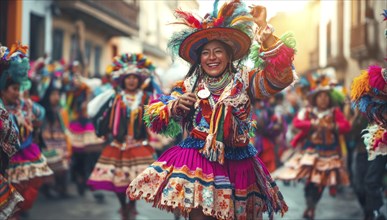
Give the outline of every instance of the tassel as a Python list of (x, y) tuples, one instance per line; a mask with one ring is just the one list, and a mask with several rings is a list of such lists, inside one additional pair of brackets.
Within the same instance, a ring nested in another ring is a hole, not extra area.
[(270, 57), (266, 57), (263, 59), (267, 62), (266, 63), (265, 71), (274, 74), (280, 74), (284, 72), (292, 63), (294, 58), (294, 53), (295, 53), (294, 49), (288, 47), (284, 45), (279, 48), (278, 47), (278, 51), (277, 55)]
[(121, 102), (119, 100), (116, 105), (116, 109), (114, 119), (113, 130), (113, 134), (115, 137), (118, 133), (120, 118), (120, 106)]
[(224, 162), (224, 150), (225, 146), (222, 142), (218, 141), (216, 141), (215, 136), (215, 134), (209, 134), (206, 139), (205, 143), (203, 147), (199, 152), (209, 160), (209, 161), (214, 162), (218, 162), (221, 164), (225, 163)]
[(358, 100), (361, 96), (370, 91), (369, 79), (369, 75), (367, 71), (362, 71), (361, 75), (355, 78), (353, 81), (351, 88), (351, 100), (353, 101)]
[(213, 162), (217, 161), (221, 164), (225, 163), (224, 162), (224, 150), (225, 146), (223, 142), (219, 141), (216, 140), (218, 133), (219, 125), (221, 124), (222, 114), (223, 116), (224, 105), (219, 103), (214, 107), (214, 110), (211, 116), (210, 126), (209, 133), (206, 139), (205, 143), (203, 147), (199, 152), (208, 159)]

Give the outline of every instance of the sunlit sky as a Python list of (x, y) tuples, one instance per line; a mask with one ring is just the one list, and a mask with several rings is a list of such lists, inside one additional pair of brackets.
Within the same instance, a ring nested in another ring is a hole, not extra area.
[[(267, 9), (268, 15), (268, 19), (269, 19), (274, 16), (279, 12), (295, 12), (299, 10), (302, 10), (309, 1), (310, 0), (263, 0), (259, 1), (255, 0), (246, 0), (242, 2), (244, 2), (248, 5), (261, 5), (266, 7)], [(199, 16), (203, 16), (207, 13), (212, 11), (213, 7), (213, 0), (198, 0), (199, 6)], [(226, 1), (222, 0), (221, 0), (219, 4), (218, 8)]]

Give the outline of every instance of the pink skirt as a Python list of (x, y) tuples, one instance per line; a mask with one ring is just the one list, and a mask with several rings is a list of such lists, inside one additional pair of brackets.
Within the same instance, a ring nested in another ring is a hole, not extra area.
[(101, 152), (105, 144), (105, 142), (102, 138), (98, 138), (95, 133), (95, 129), (92, 123), (90, 122), (83, 125), (81, 123), (77, 122), (71, 122), (69, 126), (70, 136), (70, 137), (72, 143), (73, 151), (76, 152)]
[(155, 162), (136, 178), (131, 183), (127, 190), (127, 195), (132, 199), (144, 199), (149, 202), (153, 203), (153, 206), (170, 211), (180, 210), (183, 215), (187, 217), (192, 209), (201, 208), (205, 215), (214, 217), (218, 219), (261, 219), (264, 212), (269, 212), (270, 217), (275, 212), (285, 213), (288, 208), (280, 192), (261, 161), (257, 158), (250, 158), (242, 160), (226, 160), (223, 165), (216, 162), (210, 162), (199, 153), (197, 149), (184, 148), (176, 146), (167, 151)]

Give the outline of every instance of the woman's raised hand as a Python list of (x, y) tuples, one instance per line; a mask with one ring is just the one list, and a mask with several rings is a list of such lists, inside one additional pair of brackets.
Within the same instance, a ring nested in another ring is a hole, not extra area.
[(186, 93), (179, 97), (177, 103), (176, 108), (183, 111), (189, 111), (194, 105), (196, 101), (196, 95), (193, 93)]
[(252, 5), (254, 6), (251, 6), (251, 10), (250, 13), (253, 17), (254, 18), (254, 22), (261, 28), (265, 28), (267, 24), (266, 20), (267, 18), (267, 12), (266, 7), (258, 5), (256, 6)]

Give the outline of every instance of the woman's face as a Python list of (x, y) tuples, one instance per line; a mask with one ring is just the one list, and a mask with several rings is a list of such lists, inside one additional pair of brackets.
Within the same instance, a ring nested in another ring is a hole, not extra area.
[(1, 97), (5, 103), (10, 104), (16, 104), (18, 99), (19, 99), (20, 93), (20, 85), (18, 84), (13, 84), (9, 86), (4, 90), (2, 91), (1, 96)]
[(212, 77), (216, 77), (221, 75), (227, 67), (229, 63), (229, 57), (223, 44), (218, 41), (211, 41), (204, 46), (202, 52), (201, 51), (200, 62), (202, 67), (205, 73)]
[(329, 92), (320, 92), (320, 93), (316, 95), (316, 103), (317, 107), (321, 110), (325, 110), (329, 108), (330, 102), (330, 97), (328, 93)]
[(132, 92), (136, 90), (137, 90), (137, 89), (139, 85), (139, 78), (137, 76), (133, 75), (131, 75), (127, 76), (124, 80), (125, 90), (130, 91), (128, 92)]
[(60, 105), (59, 104), (60, 98), (60, 94), (58, 90), (53, 90), (55, 91), (52, 91), (49, 98), (51, 100), (49, 100), (51, 105), (54, 106)]

